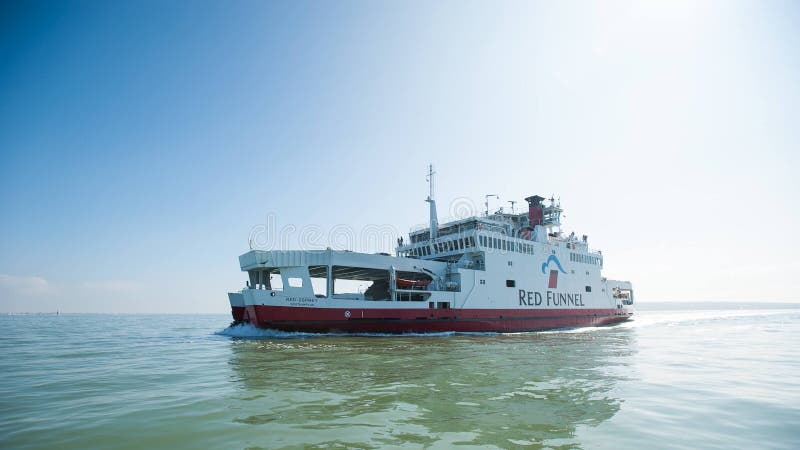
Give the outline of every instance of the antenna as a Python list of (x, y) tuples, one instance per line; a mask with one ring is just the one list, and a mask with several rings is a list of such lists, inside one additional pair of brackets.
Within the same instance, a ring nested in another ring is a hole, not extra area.
[(486, 209), (485, 213), (488, 218), (489, 212), (489, 199), (490, 197), (494, 197), (498, 199), (499, 201), (499, 196), (495, 194), (489, 194), (485, 195), (485, 205)]
[(511, 204), (511, 210), (512, 214), (515, 214), (515, 210), (514, 206), (517, 201), (512, 201), (514, 200), (507, 202)]
[(429, 183), (429, 194), (428, 199), (429, 201), (434, 199), (434, 176), (436, 173), (434, 169), (432, 164), (429, 164), (429, 171), (427, 176), (426, 177), (426, 181), (430, 182)]
[(434, 178), (435, 172), (432, 164), (429, 164), (429, 171), (426, 179), (429, 183), (429, 196), (425, 201), (429, 203), (429, 235), (431, 240), (438, 238), (438, 221), (434, 196)]

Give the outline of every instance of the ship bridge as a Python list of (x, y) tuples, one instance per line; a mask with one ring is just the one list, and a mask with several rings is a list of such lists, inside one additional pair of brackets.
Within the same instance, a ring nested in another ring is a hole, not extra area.
[(485, 270), (486, 252), (499, 251), (515, 252), (532, 255), (537, 251), (550, 253), (553, 248), (562, 247), (568, 249), (570, 261), (602, 266), (602, 253), (588, 249), (588, 236), (576, 237), (574, 232), (567, 236), (561, 233), (561, 217), (563, 210), (559, 202), (551, 197), (548, 204), (543, 203), (546, 199), (541, 196), (536, 195), (525, 198), (528, 204), (528, 212), (514, 213), (512, 204), (512, 213), (506, 212), (501, 208), (493, 213), (489, 212), (487, 199), (487, 210), (484, 215), (455, 220), (439, 225), (436, 217), (435, 203), (430, 196), (426, 201), (432, 203), (430, 225), (413, 228), (410, 232), (408, 244), (398, 239), (397, 256), (415, 259), (447, 262), (463, 268)]

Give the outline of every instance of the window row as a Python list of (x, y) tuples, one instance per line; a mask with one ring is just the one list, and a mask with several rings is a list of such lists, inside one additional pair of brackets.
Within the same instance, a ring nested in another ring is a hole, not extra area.
[(479, 236), (479, 242), (481, 246), (500, 250), (517, 252), (531, 255), (534, 254), (534, 246), (530, 244), (512, 241), (501, 238), (486, 236)]
[(600, 258), (595, 256), (584, 254), (574, 253), (570, 253), (570, 261), (588, 264), (599, 265), (600, 263)]
[(423, 246), (411, 249), (405, 253), (406, 256), (419, 257), (428, 256), (435, 253), (444, 253), (453, 251), (464, 250), (471, 247), (475, 247), (474, 237), (461, 238), (440, 242), (436, 242), (428, 246)]

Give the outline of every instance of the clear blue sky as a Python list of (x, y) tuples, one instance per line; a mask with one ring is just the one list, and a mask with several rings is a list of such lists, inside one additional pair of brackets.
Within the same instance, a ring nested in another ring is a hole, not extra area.
[(607, 275), (633, 281), (641, 300), (796, 300), (800, 291), (798, 152), (800, 141), (800, 4), (792, 1), (646, 2), (203, 2), (3, 2), (0, 13), (0, 311), (226, 312), (226, 292), (243, 286), (236, 256), (247, 250), (250, 231), (274, 213), (279, 226), (316, 224), (325, 236), (340, 223), (359, 231), (369, 225), (390, 225), (404, 233), (427, 218), (425, 165), (437, 165), (440, 216), (449, 216), (450, 202), (462, 196), (480, 205), (486, 193), (500, 193), (502, 203), (534, 194), (559, 195), (566, 210), (565, 230), (589, 234), (591, 246), (604, 250)]

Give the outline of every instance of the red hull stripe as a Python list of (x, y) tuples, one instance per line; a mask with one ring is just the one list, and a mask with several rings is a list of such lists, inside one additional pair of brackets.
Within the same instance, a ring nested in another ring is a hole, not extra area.
[(627, 320), (633, 313), (624, 309), (586, 309), (532, 310), (528, 309), (502, 310), (414, 309), (342, 309), (264, 306), (247, 306), (243, 319), (256, 326), (289, 331), (303, 331), (324, 332), (328, 331), (389, 333), (455, 331), (494, 331), (503, 332), (543, 330), (557, 328), (606, 325)]

